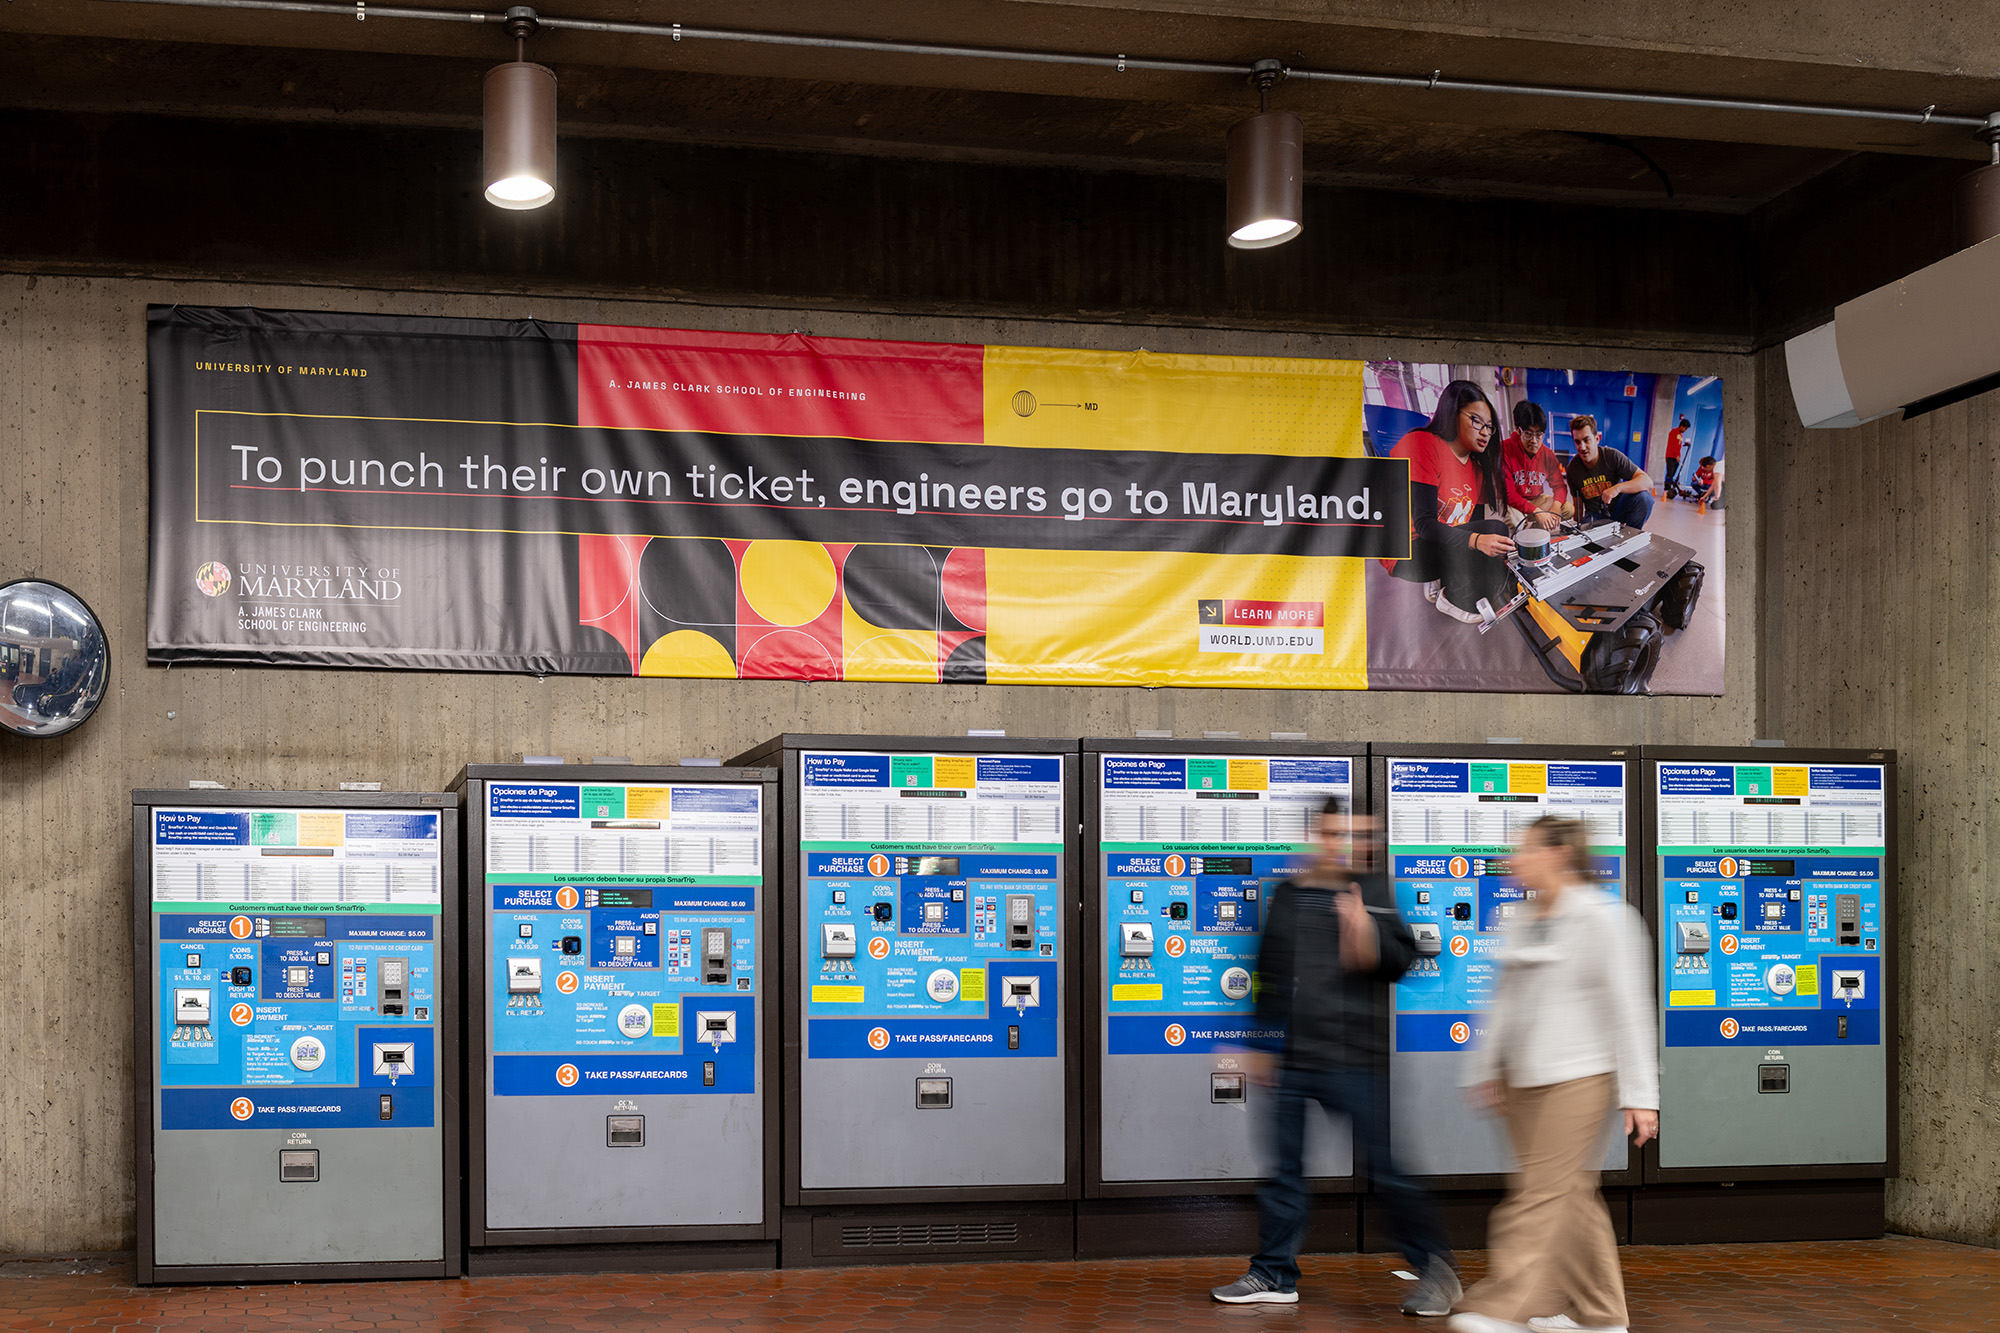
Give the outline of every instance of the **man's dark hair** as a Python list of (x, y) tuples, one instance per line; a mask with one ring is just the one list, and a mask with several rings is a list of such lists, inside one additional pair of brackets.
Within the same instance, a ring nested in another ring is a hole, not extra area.
[(1350, 813), (1350, 803), (1347, 797), (1335, 794), (1326, 797), (1320, 811), (1320, 819), (1330, 816), (1345, 816)]
[(1679, 425), (1682, 427), (1689, 427), (1691, 423), (1687, 417), (1683, 416), (1679, 419)]
[(1699, 461), (1698, 465), (1703, 467), (1712, 466), (1715, 461), (1714, 456), (1703, 456)]
[(1525, 400), (1515, 405), (1512, 411), (1512, 422), (1516, 430), (1545, 431), (1547, 427), (1547, 414), (1542, 406), (1531, 400)]

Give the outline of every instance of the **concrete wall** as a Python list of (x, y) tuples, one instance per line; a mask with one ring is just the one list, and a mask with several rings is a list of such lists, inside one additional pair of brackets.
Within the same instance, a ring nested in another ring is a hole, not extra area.
[(2000, 430), (2000, 397), (1990, 393), (1908, 423), (1892, 418), (1848, 431), (1806, 431), (1791, 404), (1781, 348), (1760, 354), (1766, 641), (1761, 730), (1794, 745), (1893, 746), (1899, 751), (1901, 904), (1901, 1178), (1889, 1184), (1891, 1227), (1924, 1235), (2000, 1247), (2000, 947), (1995, 944), (2000, 898), (1992, 874), (2000, 859), (2000, 822), (1991, 829), (2000, 738), (2000, 624), (1992, 615), (2000, 583), (2000, 468), (1991, 448)]
[[(391, 788), (438, 789), (467, 761), (515, 761), (522, 753), (631, 756), (644, 762), (732, 753), (779, 730), (937, 732), (1001, 726), (1014, 735), (1129, 734), (1133, 729), (1304, 731), (1317, 738), (1477, 740), (1496, 735), (1573, 742), (1745, 741), (1753, 732), (1757, 624), (1754, 420), (1750, 360), (1711, 352), (1647, 354), (1553, 345), (1452, 343), (1200, 329), (731, 308), (523, 296), (436, 295), (179, 281), (0, 275), (0, 576), (45, 575), (80, 592), (106, 622), (114, 653), (110, 696), (94, 719), (71, 737), (37, 744), (0, 736), (0, 1016), (0, 1254), (110, 1248), (132, 1243), (129, 790), (207, 777), (237, 788), (325, 788), (345, 779), (380, 780)], [(1670, 699), (830, 684), (382, 673), (295, 669), (149, 668), (144, 663), (147, 495), (144, 305), (171, 302), (569, 320), (841, 335), (1300, 356), (1391, 356), (1425, 360), (1722, 373), (1730, 389), (1728, 430), (1742, 460), (1732, 474), (1727, 695), (1713, 699)]]

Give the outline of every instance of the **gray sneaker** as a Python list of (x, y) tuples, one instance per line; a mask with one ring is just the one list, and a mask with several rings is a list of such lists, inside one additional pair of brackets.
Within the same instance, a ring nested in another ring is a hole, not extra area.
[(1254, 1303), (1296, 1304), (1300, 1300), (1296, 1291), (1280, 1291), (1261, 1275), (1253, 1271), (1248, 1273), (1229, 1285), (1212, 1289), (1211, 1295), (1216, 1301), (1235, 1304)]
[(1447, 1260), (1433, 1255), (1421, 1276), (1416, 1289), (1401, 1305), (1402, 1314), (1429, 1317), (1442, 1317), (1450, 1314), (1453, 1306), (1463, 1293), (1462, 1285), (1456, 1272)]

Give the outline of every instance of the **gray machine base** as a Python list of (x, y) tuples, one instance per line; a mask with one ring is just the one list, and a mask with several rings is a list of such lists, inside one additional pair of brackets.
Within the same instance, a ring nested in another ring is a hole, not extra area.
[[(1419, 1177), (1501, 1176), (1513, 1169), (1514, 1159), (1502, 1119), (1472, 1110), (1459, 1083), (1467, 1056), (1458, 1052), (1397, 1052), (1390, 1057), (1392, 1151), (1402, 1172)], [(1602, 1171), (1625, 1171), (1629, 1166), (1628, 1148), (1622, 1136), (1622, 1115), (1615, 1109), (1606, 1124)]]
[[(1256, 1181), (1269, 1166), (1263, 1141), (1271, 1089), (1251, 1082), (1243, 1104), (1217, 1104), (1211, 1101), (1211, 1076), (1220, 1067), (1216, 1061), (1173, 1055), (1108, 1055), (1103, 1058), (1100, 1175), (1107, 1184), (1154, 1181)], [(1327, 1117), (1308, 1108), (1306, 1142), (1306, 1176), (1318, 1178), (1347, 1178), (1353, 1176), (1352, 1130), (1346, 1117)]]
[[(157, 1130), (154, 1137), (154, 1263), (156, 1268), (209, 1267), (238, 1271), (247, 1266), (444, 1262), (443, 1140), (438, 1129), (313, 1129), (299, 1145), (290, 1144), (288, 1130)], [(279, 1179), (279, 1149), (290, 1145), (319, 1151), (319, 1181), (290, 1184)], [(182, 1280), (163, 1270), (160, 1280)]]
[(1758, 1069), (1770, 1056), (1764, 1046), (1669, 1048), (1662, 1057), (1662, 1130), (1658, 1159), (1662, 1169), (1882, 1164), (1887, 1160), (1887, 1105), (1883, 1046), (1865, 1047), (1811, 1046), (1779, 1049), (1779, 1058), (1789, 1066), (1789, 1093), (1766, 1094), (1758, 1092)]
[[(485, 1227), (490, 1230), (756, 1225), (764, 1221), (763, 1115), (758, 1094), (743, 1093), (712, 1096), (564, 1097), (487, 1097)], [(605, 1119), (621, 1101), (645, 1116), (645, 1144), (637, 1147), (608, 1147)]]
[[(1064, 1065), (1059, 1046), (1056, 1057), (1029, 1060), (997, 1058), (810, 1060), (802, 1062), (801, 1190), (891, 1189), (942, 1187), (1061, 1186), (1066, 1179)], [(918, 1109), (915, 1081), (934, 1068), (953, 1082), (949, 1109)]]

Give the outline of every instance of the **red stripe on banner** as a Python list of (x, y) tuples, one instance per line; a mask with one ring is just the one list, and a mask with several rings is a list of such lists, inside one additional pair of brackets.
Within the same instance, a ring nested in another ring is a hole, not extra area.
[(578, 424), (588, 426), (947, 443), (980, 443), (984, 441), (983, 346), (668, 330), (583, 325), (578, 327)]

